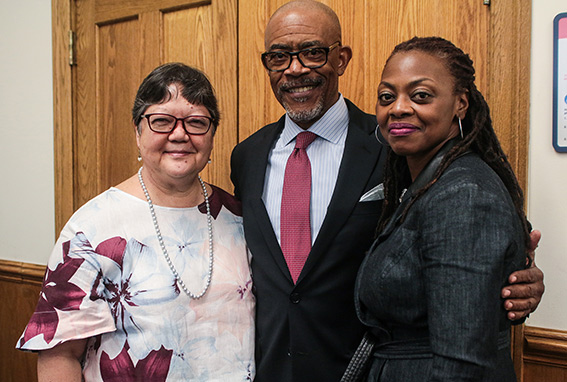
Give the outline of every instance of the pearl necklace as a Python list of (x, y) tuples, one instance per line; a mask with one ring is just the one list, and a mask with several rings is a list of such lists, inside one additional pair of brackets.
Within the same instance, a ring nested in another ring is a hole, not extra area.
[(189, 291), (182, 279), (180, 277), (169, 256), (165, 246), (157, 220), (153, 204), (146, 187), (142, 178), (142, 166), (138, 172), (138, 177), (139, 181), (148, 203), (156, 234), (165, 259), (178, 284), (185, 293), (192, 299), (200, 299), (205, 294), (209, 287), (211, 282), (213, 267), (213, 261), (214, 257), (213, 252), (213, 243), (212, 220), (208, 195), (205, 185), (200, 176), (197, 177), (201, 185), (205, 199), (207, 218), (209, 249), (209, 258), (207, 279), (205, 287), (200, 294), (196, 295)]

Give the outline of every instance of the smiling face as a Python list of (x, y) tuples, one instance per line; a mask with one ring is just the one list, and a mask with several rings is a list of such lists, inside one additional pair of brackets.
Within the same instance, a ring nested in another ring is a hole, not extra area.
[[(157, 133), (150, 130), (147, 119), (143, 118), (140, 123), (140, 129), (136, 131), (137, 144), (144, 164), (144, 170), (148, 172), (151, 178), (165, 187), (174, 186), (182, 183), (195, 181), (198, 174), (206, 165), (213, 147), (213, 139), (212, 128), (205, 135), (188, 135), (183, 128), (181, 121), (178, 121), (176, 126), (171, 133)], [(169, 86), (171, 97), (167, 102), (150, 105), (143, 114), (158, 113), (165, 113), (180, 118), (192, 115), (211, 116), (206, 107), (192, 104), (182, 97), (180, 88), (175, 83)]]
[(378, 100), (376, 106), (376, 113), (381, 132), (396, 154), (406, 157), (413, 180), (445, 142), (459, 135), (457, 117), (464, 118), (468, 105), (468, 99), (464, 93), (457, 94), (454, 90), (454, 79), (440, 58), (414, 49), (414, 51), (398, 53), (391, 57), (384, 69), (378, 89)]
[[(349, 47), (339, 46), (329, 52), (327, 63), (322, 68), (312, 69), (304, 67), (294, 56), (289, 68), (282, 72), (268, 72), (272, 89), (277, 99), (294, 122), (305, 129), (310, 126), (323, 115), (338, 99), (338, 77), (344, 73), (352, 54)], [(267, 51), (285, 51), (292, 52), (314, 47), (327, 47), (340, 40), (340, 27), (328, 14), (317, 8), (303, 5), (300, 3), (275, 14), (271, 19), (266, 29), (265, 42)]]

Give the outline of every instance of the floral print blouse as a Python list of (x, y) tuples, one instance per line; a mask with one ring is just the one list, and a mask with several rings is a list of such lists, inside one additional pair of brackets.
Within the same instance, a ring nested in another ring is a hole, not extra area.
[[(254, 377), (254, 323), (255, 301), (253, 296), (248, 254), (244, 239), (240, 205), (231, 195), (214, 186), (209, 202), (213, 219), (213, 239), (214, 261), (211, 284), (204, 296), (197, 300), (190, 299), (178, 286), (159, 246), (147, 202), (112, 187), (93, 199), (78, 210), (64, 227), (50, 258), (37, 307), (17, 344), (18, 349), (35, 351), (49, 349), (68, 340), (89, 339), (83, 363), (84, 381), (251, 381)], [(208, 271), (209, 245), (205, 203), (195, 208), (171, 208), (155, 206), (156, 215), (167, 251), (182, 280), (193, 294), (199, 294), (205, 286)]]

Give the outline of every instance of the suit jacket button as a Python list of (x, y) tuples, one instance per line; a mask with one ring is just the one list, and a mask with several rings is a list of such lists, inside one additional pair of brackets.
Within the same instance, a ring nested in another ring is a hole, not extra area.
[(295, 292), (290, 295), (290, 300), (293, 304), (297, 304), (301, 301), (301, 297), (299, 293)]

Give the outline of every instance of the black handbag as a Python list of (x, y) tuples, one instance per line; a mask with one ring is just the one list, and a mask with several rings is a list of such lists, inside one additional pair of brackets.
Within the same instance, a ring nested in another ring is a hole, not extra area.
[(341, 382), (359, 382), (365, 376), (371, 361), (373, 351), (376, 341), (374, 337), (370, 332), (366, 332), (362, 340), (350, 361), (340, 381)]

